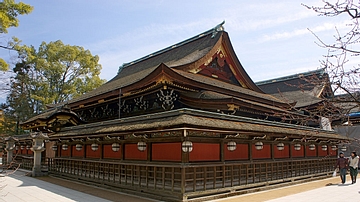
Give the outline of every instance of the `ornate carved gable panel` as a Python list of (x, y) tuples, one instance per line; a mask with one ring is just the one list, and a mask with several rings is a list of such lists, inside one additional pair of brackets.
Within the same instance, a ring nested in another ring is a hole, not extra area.
[(228, 61), (230, 61), (228, 57), (223, 54), (222, 51), (218, 51), (209, 61), (211, 62), (203, 64), (198, 68), (201, 69), (198, 73), (203, 75), (212, 77), (230, 83), (237, 85), (244, 86), (240, 84), (238, 80), (233, 72), (233, 68), (231, 64), (230, 65)]
[(204, 63), (193, 69), (190, 72), (207, 76), (218, 79), (222, 81), (226, 82), (246, 88), (248, 88), (245, 83), (243, 78), (241, 76), (235, 64), (233, 59), (231, 58), (230, 54), (227, 53), (226, 50), (223, 45), (220, 45), (220, 46), (212, 56), (207, 59)]

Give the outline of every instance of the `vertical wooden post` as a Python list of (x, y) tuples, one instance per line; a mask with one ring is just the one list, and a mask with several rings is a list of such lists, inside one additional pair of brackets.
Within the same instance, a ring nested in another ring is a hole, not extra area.
[(104, 155), (104, 150), (103, 143), (101, 143), (99, 144), (100, 148), (100, 159), (103, 159)]
[(69, 148), (67, 149), (70, 149), (70, 153), (69, 156), (72, 157), (73, 157), (73, 146), (75, 145), (69, 145)]
[(87, 146), (85, 143), (83, 146), (84, 151), (83, 156), (83, 158), (86, 158)]
[(304, 148), (304, 157), (307, 158), (308, 157), (307, 154), (307, 144), (305, 142), (303, 146)]
[(274, 150), (276, 145), (275, 144), (273, 141), (271, 144), (271, 159), (273, 159), (274, 161), (275, 157)]
[(221, 140), (220, 143), (220, 158), (221, 162), (224, 162), (225, 161), (224, 156), (224, 149), (226, 149), (224, 146), (224, 140)]
[(289, 157), (292, 158), (293, 158), (293, 149), (294, 145), (290, 143), (288, 144), (289, 146)]
[(121, 151), (120, 155), (120, 159), (123, 160), (124, 160), (125, 154), (125, 143), (123, 142), (121, 142), (120, 147), (120, 151)]
[(148, 162), (152, 161), (152, 143), (150, 142), (148, 142), (147, 147), (147, 160)]
[(185, 170), (186, 168), (184, 167), (179, 168), (181, 169), (181, 193), (182, 197), (184, 197), (185, 191), (185, 173), (186, 175)]
[(252, 147), (252, 142), (249, 142), (248, 145), (248, 149), (249, 157), (248, 157), (251, 162), (253, 160)]
[(182, 163), (189, 163), (189, 152), (183, 152), (182, 150)]

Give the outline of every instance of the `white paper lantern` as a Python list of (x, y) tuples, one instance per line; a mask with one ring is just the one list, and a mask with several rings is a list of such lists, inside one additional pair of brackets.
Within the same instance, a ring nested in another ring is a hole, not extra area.
[(97, 143), (93, 143), (92, 145), (91, 143), (91, 148), (93, 151), (97, 151), (99, 146)]
[(141, 141), (137, 143), (137, 147), (140, 152), (141, 150), (141, 152), (146, 150), (146, 143)]
[(67, 144), (63, 144), (62, 146), (62, 150), (66, 151), (67, 149), (68, 151), (68, 145)]
[(120, 145), (117, 143), (113, 143), (112, 146), (112, 151), (117, 152), (120, 150)]
[(263, 148), (263, 143), (261, 142), (256, 142), (255, 145), (256, 150), (262, 150)]
[(77, 143), (75, 147), (77, 151), (81, 151), (83, 146), (84, 145), (78, 144)]
[(314, 144), (310, 144), (309, 146), (309, 150), (315, 150), (315, 145)]
[(284, 150), (284, 143), (278, 143), (277, 145), (277, 149), (280, 151)]
[(193, 149), (193, 143), (190, 141), (184, 141), (182, 144), (182, 151), (185, 152), (191, 152)]
[(230, 151), (235, 151), (237, 146), (237, 145), (235, 141), (231, 141), (227, 143), (227, 149)]

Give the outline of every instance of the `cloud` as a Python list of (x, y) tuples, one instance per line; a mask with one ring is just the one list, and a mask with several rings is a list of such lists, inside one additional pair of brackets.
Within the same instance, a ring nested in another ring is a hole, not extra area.
[(217, 24), (221, 22), (221, 20), (215, 19), (209, 19), (203, 20), (198, 20), (187, 23), (175, 24), (151, 24), (137, 29), (124, 32), (115, 37), (89, 44), (83, 46), (91, 50), (93, 54), (99, 55), (101, 64), (103, 68), (101, 75), (101, 78), (110, 79), (117, 73), (118, 67), (125, 63), (127, 63), (147, 55), (153, 52), (157, 51), (194, 36), (206, 30), (201, 29), (204, 27), (212, 28)]
[[(219, 12), (225, 13), (227, 23), (230, 27), (236, 31), (254, 31), (266, 29), (279, 26), (281, 25), (288, 24), (316, 16), (316, 14), (312, 11), (307, 9), (299, 3), (290, 3), (287, 1), (268, 1), (256, 2), (252, 1), (251, 3), (241, 4), (237, 6), (234, 5), (224, 10), (220, 10)], [(313, 5), (313, 3), (309, 3), (309, 5)]]
[(317, 33), (330, 30), (335, 30), (336, 27), (339, 30), (344, 30), (349, 27), (347, 26), (345, 26), (351, 22), (347, 20), (337, 23), (324, 23), (321, 25), (311, 28), (307, 29), (307, 28), (292, 30), (294, 31), (288, 31), (276, 33), (268, 35), (266, 34), (262, 36), (259, 40), (260, 43), (270, 41), (282, 39), (287, 39), (303, 35), (307, 34), (311, 34), (310, 30), (315, 33)]
[(290, 14), (279, 17), (274, 19), (265, 17), (265, 16), (260, 18), (246, 19), (239, 17), (234, 16), (227, 21), (229, 25), (232, 29), (244, 31), (252, 31), (269, 28), (296, 21), (300, 20), (313, 16), (313, 15), (308, 12), (302, 11), (304, 12), (299, 12), (295, 14)]

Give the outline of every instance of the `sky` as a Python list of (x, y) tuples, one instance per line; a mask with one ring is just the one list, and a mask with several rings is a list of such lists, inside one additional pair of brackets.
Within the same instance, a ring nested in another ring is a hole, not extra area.
[[(346, 16), (342, 16), (333, 18), (320, 16), (300, 4), (322, 5), (322, 0), (306, 0), (302, 1), (292, 0), (256, 0), (252, 1), (224, 0), (220, 1), (196, 0), (167, 1), (163, 0), (106, 0), (102, 1), (94, 0), (23, 0), (23, 2), (31, 5), (35, 8), (31, 14), (19, 17), (20, 22), (19, 27), (9, 29), (9, 33), (0, 37), (0, 45), (13, 36), (20, 38), (23, 44), (32, 45), (37, 48), (43, 41), (48, 42), (60, 40), (65, 44), (81, 46), (91, 51), (92, 55), (99, 55), (102, 67), (101, 78), (108, 80), (115, 76), (119, 68), (123, 63), (127, 63), (174, 44), (192, 37), (210, 29), (225, 20), (224, 29), (228, 32), (233, 46), (238, 58), (249, 75), (255, 82), (308, 71), (318, 69), (323, 56), (327, 54), (327, 50), (316, 45), (316, 37), (307, 29), (310, 29), (326, 42), (332, 42), (336, 27), (341, 31), (346, 30)], [(0, 56), (10, 63), (14, 63), (15, 53), (2, 50)], [(6, 94), (2, 93), (0, 97), (0, 103), (4, 102)]]

